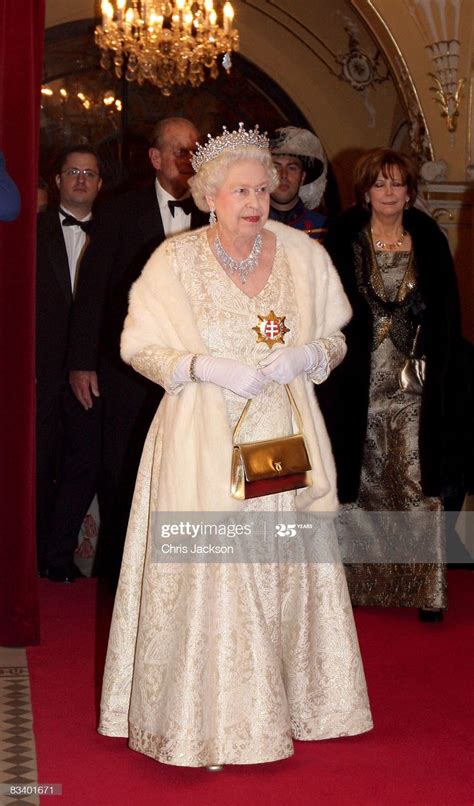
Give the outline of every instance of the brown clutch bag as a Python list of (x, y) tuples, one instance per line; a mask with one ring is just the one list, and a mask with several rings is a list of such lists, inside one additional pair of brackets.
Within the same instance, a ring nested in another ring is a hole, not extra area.
[(285, 386), (286, 391), (299, 428), (300, 432), (287, 437), (255, 442), (238, 443), (238, 433), (252, 401), (248, 400), (234, 429), (231, 474), (231, 495), (238, 500), (243, 500), (310, 486), (312, 482), (311, 477), (311, 467), (303, 433), (301, 416), (289, 387)]

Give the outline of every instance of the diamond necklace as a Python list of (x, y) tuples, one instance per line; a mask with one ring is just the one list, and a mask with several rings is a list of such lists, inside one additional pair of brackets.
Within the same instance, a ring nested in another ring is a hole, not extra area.
[(223, 266), (229, 271), (233, 273), (238, 273), (242, 284), (245, 284), (249, 274), (255, 271), (262, 248), (263, 243), (261, 234), (257, 234), (251, 251), (248, 257), (242, 260), (236, 260), (229, 255), (224, 249), (220, 241), (219, 237), (216, 232), (214, 244), (217, 257)]
[[(382, 240), (377, 240), (374, 242), (376, 247), (379, 249), (388, 249), (392, 250), (398, 248), (402, 245), (405, 238), (407, 234), (407, 230), (403, 230), (398, 240), (393, 243), (387, 243), (380, 241)], [(375, 239), (376, 236), (372, 228), (371, 231), (372, 235)]]

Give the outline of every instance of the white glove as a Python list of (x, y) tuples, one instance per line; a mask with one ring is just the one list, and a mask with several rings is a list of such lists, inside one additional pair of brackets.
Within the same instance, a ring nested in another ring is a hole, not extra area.
[[(229, 390), (246, 399), (252, 398), (259, 394), (271, 379), (265, 377), (261, 371), (237, 360), (216, 357), (205, 355), (198, 355), (194, 365), (194, 374), (200, 381), (213, 383)], [(173, 375), (173, 384), (182, 384), (190, 381), (189, 370), (192, 355), (187, 355), (180, 361)]]
[(303, 372), (315, 369), (321, 361), (324, 361), (324, 350), (315, 342), (297, 347), (283, 347), (273, 350), (264, 358), (259, 363), (264, 376), (280, 384), (287, 384)]
[(216, 384), (233, 392), (247, 399), (252, 398), (259, 394), (268, 383), (270, 379), (265, 378), (262, 372), (258, 369), (236, 360), (224, 358), (220, 358), (204, 355), (199, 355), (195, 363), (195, 374), (199, 380)]

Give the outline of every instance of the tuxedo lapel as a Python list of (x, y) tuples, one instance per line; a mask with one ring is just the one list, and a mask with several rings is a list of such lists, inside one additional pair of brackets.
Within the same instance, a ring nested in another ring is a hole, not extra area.
[[(142, 208), (138, 214), (139, 226), (145, 242), (156, 241), (156, 247), (166, 238), (165, 234), (160, 211), (156, 194), (155, 185), (143, 190), (142, 200)], [(193, 208), (191, 212), (191, 225), (190, 229), (195, 229), (204, 226), (208, 224), (208, 215), (200, 211), (193, 203)]]
[(142, 200), (143, 204), (142, 208), (138, 213), (138, 224), (143, 237), (143, 243), (156, 242), (157, 247), (165, 238), (165, 234), (156, 194), (155, 187), (153, 186), (144, 190)]
[(48, 240), (48, 256), (57, 280), (67, 300), (72, 302), (72, 296), (71, 279), (66, 248), (61, 225), (57, 213), (53, 213), (51, 219), (50, 236)]

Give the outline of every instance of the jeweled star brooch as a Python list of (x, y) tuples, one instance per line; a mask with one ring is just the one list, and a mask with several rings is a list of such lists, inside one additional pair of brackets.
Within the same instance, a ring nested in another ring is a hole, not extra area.
[(257, 333), (257, 342), (265, 342), (270, 349), (277, 343), (284, 343), (284, 335), (291, 330), (285, 326), (285, 322), (286, 316), (278, 317), (272, 309), (266, 316), (258, 315), (259, 323), (251, 329)]

